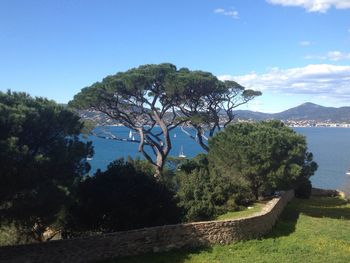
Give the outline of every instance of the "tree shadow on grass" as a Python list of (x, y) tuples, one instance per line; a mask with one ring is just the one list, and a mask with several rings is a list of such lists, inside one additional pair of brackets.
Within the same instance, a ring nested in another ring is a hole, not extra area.
[(135, 257), (128, 257), (115, 259), (110, 261), (106, 261), (105, 263), (181, 263), (185, 262), (191, 258), (191, 257), (204, 252), (208, 252), (208, 253), (212, 252), (212, 248), (210, 247), (203, 247), (199, 248), (189, 248), (181, 250), (176, 250), (168, 252), (161, 252), (156, 254), (152, 253), (148, 253), (144, 255)]
[(267, 235), (267, 238), (274, 238), (282, 236), (287, 236), (291, 234), (295, 231), (296, 225), (300, 215), (301, 214), (312, 217), (322, 218), (343, 219), (350, 220), (350, 207), (346, 205), (349, 203), (343, 199), (335, 197), (312, 197), (309, 199), (295, 199), (290, 203), (285, 208), (272, 231)]
[(297, 210), (297, 205), (296, 200), (294, 200), (286, 206), (279, 218), (276, 224), (273, 228), (271, 232), (265, 237), (270, 238), (276, 238), (282, 236), (287, 236), (295, 232), (297, 222), (299, 218), (300, 213), (298, 209)]
[(299, 209), (300, 213), (313, 217), (321, 218), (326, 217), (324, 218), (341, 219), (345, 219), (350, 220), (350, 207), (347, 201), (343, 199), (335, 197), (314, 197), (309, 200), (305, 204), (300, 206)]

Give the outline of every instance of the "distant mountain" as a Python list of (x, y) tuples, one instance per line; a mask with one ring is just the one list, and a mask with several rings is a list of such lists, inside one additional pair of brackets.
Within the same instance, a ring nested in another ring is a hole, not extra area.
[(236, 117), (242, 119), (264, 120), (268, 119), (287, 120), (312, 120), (319, 121), (342, 122), (350, 122), (350, 107), (342, 107), (338, 108), (332, 107), (326, 107), (312, 103), (308, 102), (282, 112), (278, 113), (271, 114), (251, 111), (245, 110), (239, 110), (235, 111)]
[(272, 118), (271, 115), (273, 114), (258, 112), (246, 110), (237, 110), (233, 112), (236, 116), (236, 118), (243, 119), (251, 119), (260, 121), (261, 120), (271, 119)]
[[(323, 122), (340, 123), (344, 122), (346, 123), (350, 123), (350, 107), (342, 107), (338, 108), (332, 107), (326, 107), (322, 106), (312, 103), (305, 103), (296, 107), (283, 111), (283, 112), (271, 114), (246, 110), (238, 110), (234, 111), (235, 116), (236, 114), (236, 119), (243, 119), (247, 120), (249, 119), (258, 121), (272, 119), (287, 121), (292, 121), (290, 120), (299, 121), (307, 120), (310, 121)], [(107, 125), (118, 124), (118, 121), (110, 119), (107, 115), (94, 111), (79, 111), (80, 116), (84, 119), (90, 120), (101, 125)], [(225, 111), (222, 110), (220, 114), (225, 115)], [(172, 118), (172, 114), (169, 114), (168, 118)]]

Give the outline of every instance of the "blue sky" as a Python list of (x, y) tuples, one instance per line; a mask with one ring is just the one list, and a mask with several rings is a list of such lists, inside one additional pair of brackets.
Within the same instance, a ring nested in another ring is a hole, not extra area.
[(67, 102), (82, 88), (100, 80), (105, 76), (143, 64), (169, 62), (181, 67), (210, 71), (222, 79), (233, 79), (247, 87), (262, 90), (264, 95), (242, 108), (270, 112), (278, 112), (308, 101), (327, 106), (350, 106), (350, 0), (179, 0), (175, 1), (153, 0), (130, 0), (126, 1), (102, 0), (60, 0), (54, 1), (38, 0), (32, 1), (0, 0), (0, 90), (26, 91), (34, 96), (43, 96), (63, 103)]

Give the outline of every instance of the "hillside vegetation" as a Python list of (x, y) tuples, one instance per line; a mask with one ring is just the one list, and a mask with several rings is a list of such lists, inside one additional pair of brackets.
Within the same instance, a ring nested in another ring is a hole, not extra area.
[(343, 200), (338, 198), (312, 198), (308, 200), (298, 199), (293, 200), (286, 208), (277, 224), (272, 231), (266, 238), (259, 240), (252, 240), (224, 246), (215, 246), (199, 250), (189, 251), (178, 251), (156, 254), (149, 254), (145, 256), (120, 259), (112, 262), (125, 263), (147, 262), (158, 263), (164, 262), (171, 263), (209, 263), (214, 262), (218, 263), (233, 262), (282, 262), (286, 263), (303, 262), (349, 262), (350, 254), (350, 204)]

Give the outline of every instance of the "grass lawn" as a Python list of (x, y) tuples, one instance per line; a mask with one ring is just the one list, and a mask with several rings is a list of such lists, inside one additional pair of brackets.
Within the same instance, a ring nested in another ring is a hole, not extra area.
[(294, 199), (285, 209), (279, 221), (270, 234), (263, 239), (259, 240), (252, 240), (229, 245), (222, 246), (218, 245), (213, 247), (189, 251), (177, 251), (155, 254), (149, 254), (144, 256), (119, 259), (109, 262), (124, 263), (134, 263), (138, 262), (147, 263), (199, 263), (250, 262), (257, 263), (264, 262), (269, 263), (273, 262), (284, 263), (323, 262), (342, 263), (346, 263), (350, 262), (350, 205), (343, 200), (338, 198), (313, 198), (309, 200)]
[(266, 205), (266, 201), (265, 203), (259, 202), (261, 203), (254, 203), (251, 207), (253, 208), (249, 209), (247, 208), (243, 210), (239, 211), (229, 212), (224, 214), (217, 217), (216, 220), (222, 220), (240, 218), (250, 216), (261, 211), (264, 206)]

